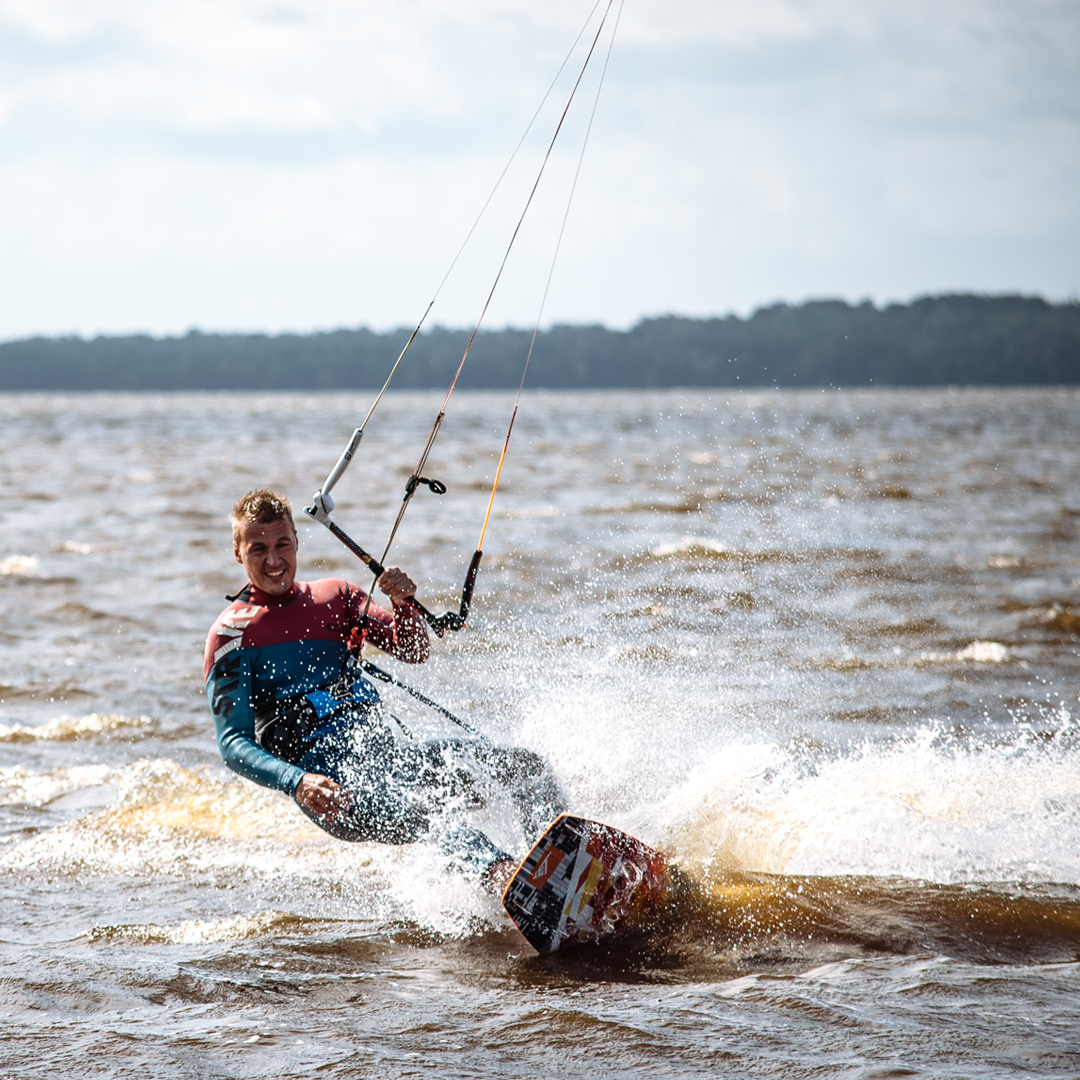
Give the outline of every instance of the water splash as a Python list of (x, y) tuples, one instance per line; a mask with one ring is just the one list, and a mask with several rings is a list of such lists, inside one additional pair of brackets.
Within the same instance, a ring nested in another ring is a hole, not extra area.
[(664, 801), (659, 815), (666, 827), (665, 842), (689, 868), (702, 872), (746, 870), (786, 874), (891, 876), (944, 883), (1005, 881), (1080, 884), (1080, 759), (1065, 739), (1041, 740), (1025, 734), (1004, 745), (961, 746), (932, 727), (884, 745), (865, 742), (849, 753), (810, 763), (798, 752), (767, 745), (740, 746), (715, 753)]

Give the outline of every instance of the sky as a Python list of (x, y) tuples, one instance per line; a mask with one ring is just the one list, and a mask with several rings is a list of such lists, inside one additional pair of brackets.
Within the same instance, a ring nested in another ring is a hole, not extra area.
[[(586, 30), (429, 316), (432, 323), (470, 327), (478, 317), (575, 75), (608, 1), (566, 0), (0, 0), (0, 341), (33, 335), (315, 330), (412, 325), (420, 318), (577, 36)], [(619, 1), (615, 2), (492, 301), (485, 326), (589, 322), (623, 328), (646, 316), (745, 314), (766, 303), (833, 297), (884, 303), (949, 291), (1036, 293), (1058, 301), (1080, 293), (1080, 0), (625, 0), (545, 306), (540, 306)]]

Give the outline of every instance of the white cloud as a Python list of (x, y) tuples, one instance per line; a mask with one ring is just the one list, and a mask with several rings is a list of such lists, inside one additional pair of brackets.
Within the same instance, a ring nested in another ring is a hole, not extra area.
[[(39, 332), (395, 325), (417, 318), (591, 5), (590, 0), (460, 0), (257, 2), (253, 0), (0, 0), (0, 338)], [(548, 318), (628, 323), (644, 313), (743, 310), (772, 298), (829, 294), (885, 299), (945, 288), (1040, 290), (1059, 297), (1080, 287), (1080, 228), (1075, 179), (1080, 169), (1080, 5), (1071, 0), (915, 2), (632, 0), (627, 5), (549, 307)], [(524, 234), (491, 319), (526, 324), (533, 319), (575, 154), (569, 142)], [(462, 325), (474, 318), (531, 175), (523, 163), (437, 312), (441, 321)], [(579, 114), (567, 134), (580, 137), (585, 115)]]

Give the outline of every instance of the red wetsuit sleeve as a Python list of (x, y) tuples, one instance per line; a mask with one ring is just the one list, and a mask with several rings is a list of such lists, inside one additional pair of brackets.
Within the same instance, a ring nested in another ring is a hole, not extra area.
[[(394, 603), (390, 612), (372, 602), (368, 609), (367, 639), (369, 643), (397, 659), (407, 663), (422, 663), (429, 657), (430, 643), (426, 626), (421, 615), (414, 605), (408, 603), (400, 604)], [(358, 618), (367, 596), (361, 589), (353, 589), (352, 602)]]

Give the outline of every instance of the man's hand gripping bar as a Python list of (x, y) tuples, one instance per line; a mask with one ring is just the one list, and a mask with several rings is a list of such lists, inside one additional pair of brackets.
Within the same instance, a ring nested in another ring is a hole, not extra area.
[[(465, 627), (483, 552), (477, 549), (471, 560), (463, 588), (458, 612), (449, 611), (440, 616), (436, 616), (413, 596), (406, 598), (420, 613), (436, 635), (441, 638), (447, 631), (458, 631)], [(334, 504), (325, 487), (315, 495), (313, 506), (304, 508), (304, 513), (322, 524), (345, 546), (363, 562), (377, 579), (386, 570), (378, 560), (364, 549), (329, 516)]]
[[(336, 505), (330, 493), (349, 465), (363, 436), (363, 427), (355, 429), (350, 440), (321, 487), (313, 497), (313, 505), (304, 508), (305, 514), (322, 524), (365, 564), (377, 579), (386, 570), (379, 561), (365, 550), (331, 519), (331, 514)], [(418, 601), (415, 596), (406, 598), (420, 613), (437, 636), (441, 637), (448, 631), (458, 631), (466, 625), (483, 551), (478, 549), (472, 557), (463, 588), (458, 611), (437, 616)], [(408, 500), (418, 485), (428, 486), (435, 494), (445, 493), (447, 487), (439, 481), (413, 475), (406, 487), (405, 499)]]

